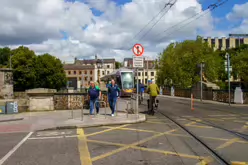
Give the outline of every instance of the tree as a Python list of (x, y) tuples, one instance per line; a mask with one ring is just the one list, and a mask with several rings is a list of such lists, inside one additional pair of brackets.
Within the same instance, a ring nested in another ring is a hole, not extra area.
[(233, 70), (235, 70), (240, 78), (246, 83), (248, 83), (248, 49), (245, 49), (241, 51), (242, 52), (237, 53), (237, 56), (233, 56), (232, 59)]
[(115, 63), (115, 68), (118, 69), (123, 65), (119, 62), (117, 60)]
[(158, 70), (158, 75), (157, 79), (161, 86), (164, 82), (168, 85), (172, 85), (176, 86), (180, 88), (186, 88), (191, 87), (200, 80), (199, 71), (199, 67), (196, 66), (202, 62), (206, 63), (204, 71), (205, 75), (209, 81), (213, 81), (217, 80), (223, 66), (223, 62), (222, 58), (215, 53), (211, 48), (209, 48), (207, 44), (202, 42), (203, 41), (199, 38), (195, 41), (187, 40), (181, 43), (170, 44), (160, 55), (160, 67)]
[(0, 48), (0, 67), (3, 66), (7, 66), (9, 62), (9, 60), (11, 53), (11, 49), (7, 47), (3, 47), (5, 48)]
[(43, 54), (45, 55), (38, 56), (36, 59), (36, 63), (35, 68), (37, 77), (36, 86), (36, 87), (49, 88), (59, 89), (66, 86), (67, 81), (65, 72), (64, 71), (62, 62), (57, 58), (48, 54)]
[(25, 47), (22, 46), (12, 51), (13, 56), (12, 57), (12, 66), (14, 70), (13, 72), (14, 86), (15, 90), (19, 91), (23, 91), (27, 89), (38, 88), (48, 88), (59, 89), (66, 86), (66, 76), (63, 67), (63, 65), (60, 60), (48, 54), (45, 54), (40, 56), (36, 56), (34, 52)]
[(30, 50), (26, 47), (21, 46), (18, 48), (13, 50), (12, 53), (13, 54), (12, 59), (12, 66), (14, 70), (13, 73), (14, 86), (15, 90), (22, 91), (26, 90), (27, 89), (31, 89), (35, 87), (36, 81), (36, 75), (35, 66), (36, 56), (34, 52)]

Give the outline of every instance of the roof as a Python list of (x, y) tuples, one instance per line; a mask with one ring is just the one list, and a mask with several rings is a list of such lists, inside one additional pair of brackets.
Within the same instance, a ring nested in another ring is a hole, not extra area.
[[(75, 62), (78, 64), (92, 64), (96, 63), (97, 60), (95, 59), (91, 59), (87, 60), (76, 60)], [(115, 59), (102, 59), (103, 61), (103, 63), (115, 63)]]
[(92, 65), (85, 65), (71, 64), (66, 64), (63, 66), (65, 70), (82, 70), (89, 69), (93, 69), (96, 68)]

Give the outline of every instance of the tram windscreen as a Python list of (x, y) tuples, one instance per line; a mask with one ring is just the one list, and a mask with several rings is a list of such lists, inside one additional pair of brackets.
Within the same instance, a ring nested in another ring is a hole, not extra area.
[(121, 73), (121, 77), (122, 85), (123, 89), (132, 89), (134, 85), (134, 80), (133, 73), (131, 72), (123, 72)]

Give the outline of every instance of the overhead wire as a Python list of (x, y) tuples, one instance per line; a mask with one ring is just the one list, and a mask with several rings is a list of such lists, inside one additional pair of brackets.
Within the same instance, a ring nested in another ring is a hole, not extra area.
[[(138, 35), (145, 30), (145, 28), (149, 25), (162, 13), (163, 13), (161, 17), (152, 25), (152, 28), (148, 29), (148, 30), (145, 34), (145, 35), (142, 35), (142, 38), (149, 33), (155, 26), (164, 16), (169, 10), (176, 2), (178, 0), (170, 0), (169, 2), (165, 4), (163, 8), (147, 23), (139, 32), (134, 35), (134, 37), (132, 37), (131, 42), (133, 42)], [(169, 9), (167, 11), (166, 9), (169, 5)], [(171, 2), (176, 1), (173, 3)]]
[[(159, 41), (160, 41), (176, 32), (177, 31), (193, 22), (194, 21), (204, 16), (210, 12), (221, 6), (227, 2), (229, 0), (223, 0), (225, 1), (219, 0), (217, 0), (219, 1), (215, 3), (208, 6), (208, 8), (184, 20), (168, 28), (162, 32), (156, 34), (155, 36), (159, 36), (163, 33), (165, 33), (172, 29), (171, 33), (166, 36), (163, 37), (158, 40)], [(178, 27), (176, 26), (180, 25), (181, 23), (182, 25)], [(188, 20), (193, 19), (190, 21)], [(185, 24), (182, 24), (183, 22)], [(188, 21), (190, 22), (187, 22)]]

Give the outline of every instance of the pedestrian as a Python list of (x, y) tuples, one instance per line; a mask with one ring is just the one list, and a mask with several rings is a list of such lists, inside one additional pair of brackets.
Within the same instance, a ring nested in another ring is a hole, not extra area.
[(149, 93), (150, 98), (149, 96), (148, 107), (148, 114), (154, 114), (154, 109), (153, 105), (155, 102), (155, 100), (159, 93), (159, 89), (157, 85), (157, 83), (156, 85), (153, 79), (151, 83), (148, 87), (147, 92), (148, 93)]
[(88, 95), (90, 102), (90, 115), (93, 115), (94, 113), (94, 104), (95, 106), (97, 115), (98, 113), (99, 115), (99, 110), (100, 106), (98, 101), (99, 101), (100, 96), (101, 98), (101, 91), (98, 85), (97, 87), (93, 81), (91, 81), (90, 84), (90, 86), (88, 90)]
[(109, 104), (111, 111), (111, 116), (114, 116), (114, 114), (116, 110), (116, 104), (118, 97), (119, 99), (120, 93), (120, 89), (116, 83), (115, 85), (115, 79), (114, 81), (112, 78), (111, 83), (108, 87)]

